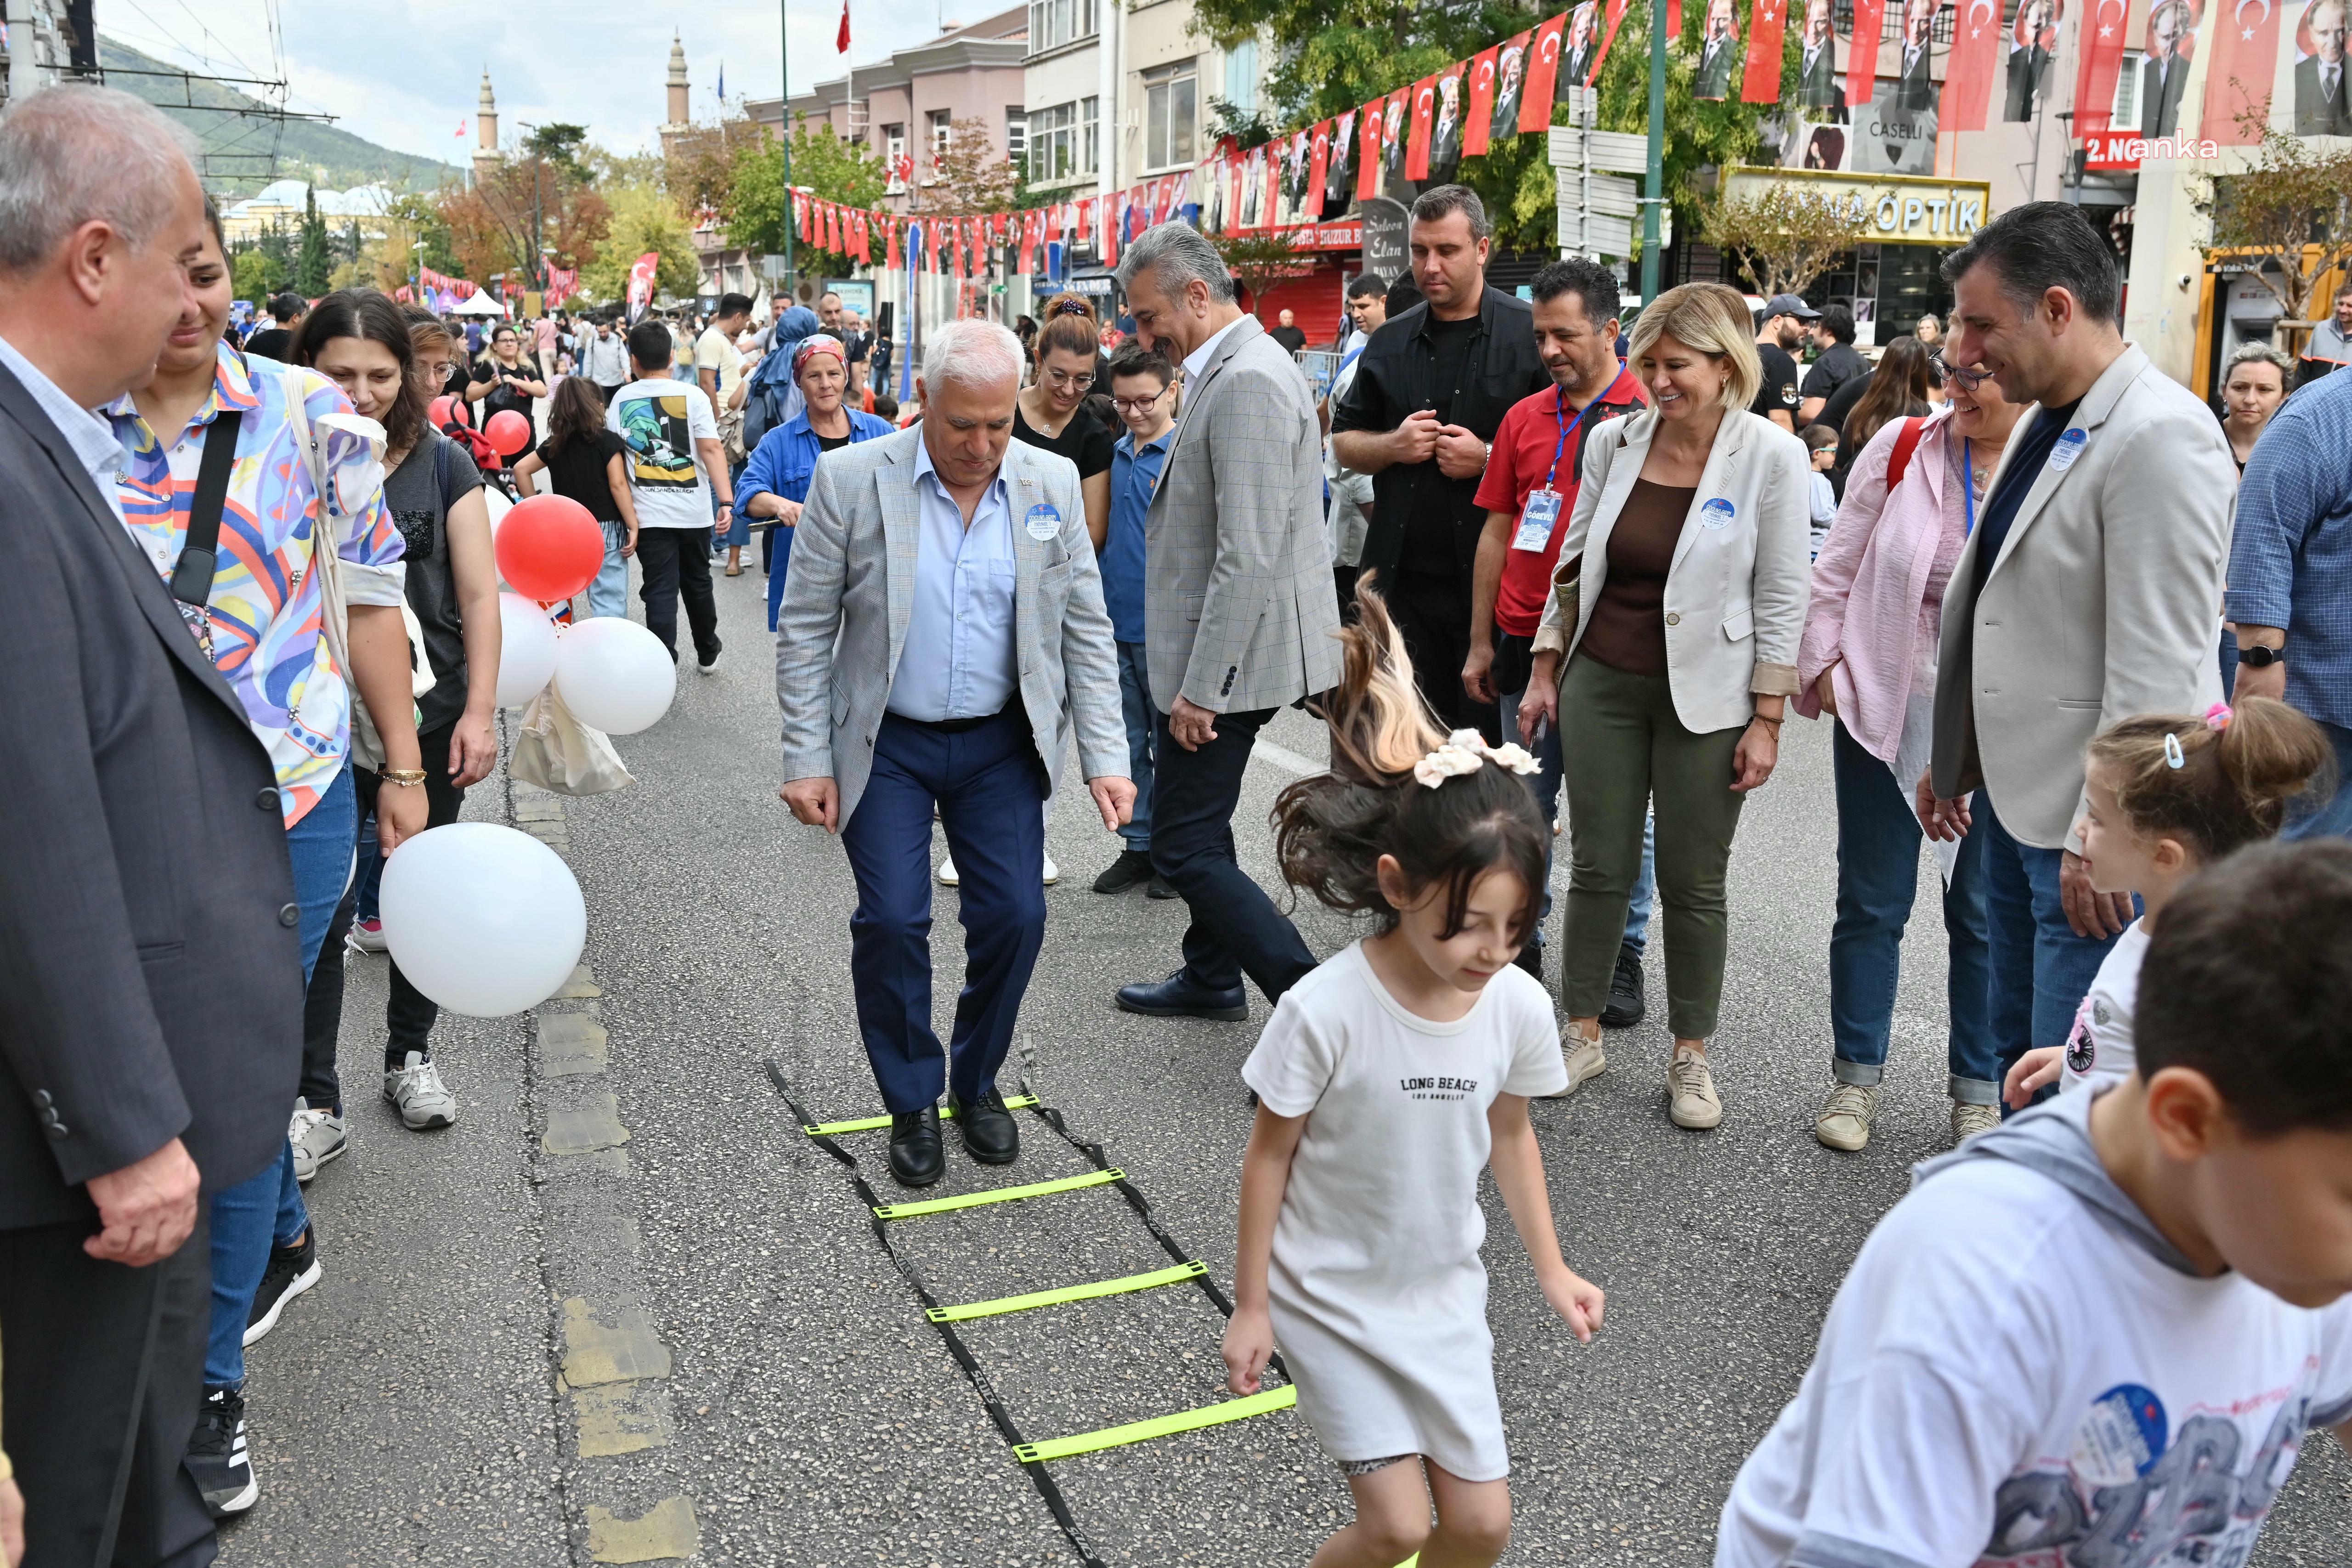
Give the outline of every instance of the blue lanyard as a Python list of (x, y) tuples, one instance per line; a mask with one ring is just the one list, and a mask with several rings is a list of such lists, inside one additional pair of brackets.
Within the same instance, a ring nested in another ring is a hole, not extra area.
[[(1556, 388), (1556, 421), (1559, 426), (1559, 435), (1543, 488), (1547, 491), (1554, 490), (1558, 463), (1563, 454), (1570, 427), (1565, 417), (1565, 390)], [(1613, 390), (1616, 378), (1612, 377), (1610, 384), (1581, 411), (1574, 427), (1580, 433), (1585, 424), (1607, 398), (1609, 391)]]
[(1972, 534), (1974, 519), (1973, 477), (1969, 441), (1965, 437), (1963, 441), (1964, 498), (1965, 513), (1964, 523), (1964, 540)]

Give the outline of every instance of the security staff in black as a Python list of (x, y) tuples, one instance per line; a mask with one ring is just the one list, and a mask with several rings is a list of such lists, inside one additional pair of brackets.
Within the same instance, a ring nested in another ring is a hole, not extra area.
[(1413, 273), (1424, 302), (1389, 318), (1362, 353), (1351, 387), (1332, 411), (1332, 455), (1342, 466), (1373, 476), (1374, 506), (1362, 557), (1364, 567), (1380, 571), (1379, 586), (1405, 640), (1422, 694), (1447, 728), (1477, 728), (1494, 743), (1501, 740), (1496, 707), (1470, 697), (1459, 679), (1469, 647), (1474, 560), (1486, 517), (1475, 499), (1500, 420), (1514, 404), (1551, 383), (1536, 350), (1530, 306), (1484, 283), (1492, 234), (1479, 196), (1465, 186), (1447, 184), (1424, 192), (1413, 205), (1410, 240)]

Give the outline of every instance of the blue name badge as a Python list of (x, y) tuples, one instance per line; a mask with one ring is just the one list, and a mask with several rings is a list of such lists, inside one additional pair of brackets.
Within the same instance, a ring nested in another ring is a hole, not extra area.
[(1051, 541), (1060, 532), (1062, 520), (1057, 509), (1047, 503), (1040, 503), (1030, 508), (1026, 513), (1025, 525), (1027, 531), (1032, 538), (1041, 542)]
[(2086, 444), (2087, 436), (2084, 428), (2069, 428), (2059, 437), (2049, 459), (2049, 466), (2053, 472), (2063, 474), (2081, 455)]
[(1717, 498), (1706, 501), (1701, 508), (1700, 521), (1703, 527), (1711, 530), (1719, 530), (1729, 526), (1735, 519), (1736, 510), (1734, 504), (1726, 499)]
[(1558, 492), (1549, 489), (1538, 489), (1529, 494), (1512, 542), (1513, 550), (1539, 552), (1546, 548), (1560, 510), (1561, 497)]

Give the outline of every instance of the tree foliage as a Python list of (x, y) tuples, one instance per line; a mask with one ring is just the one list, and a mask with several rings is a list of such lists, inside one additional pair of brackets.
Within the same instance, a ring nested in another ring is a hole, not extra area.
[(278, 281), (270, 258), (257, 247), (239, 248), (232, 258), (231, 268), (235, 298), (258, 301), (275, 292)]
[(2314, 292), (2323, 278), (2352, 263), (2352, 149), (2318, 150), (2313, 142), (2264, 125), (2254, 167), (2247, 173), (2214, 180), (2211, 247), (2242, 258), (2273, 263), (2254, 273), (2279, 300), (2285, 321), (2308, 321)]
[(1285, 278), (1300, 275), (1312, 269), (1312, 258), (1300, 255), (1289, 232), (1259, 230), (1210, 237), (1224, 263), (1239, 283), (1247, 290), (1254, 309), (1260, 307), (1266, 293)]
[(527, 153), (502, 160), (478, 174), (471, 188), (448, 190), (439, 198), (437, 211), (462, 275), (481, 283), (501, 274), (514, 276), (534, 288), (543, 286), (541, 249), (551, 250), (553, 266), (581, 267), (597, 256), (612, 213), (605, 196), (569, 171), (581, 166), (576, 157), (559, 163)]
[(567, 122), (552, 122), (530, 129), (522, 142), (524, 156), (536, 156), (555, 168), (564, 178), (581, 184), (593, 184), (591, 171), (582, 161), (582, 153), (587, 143), (588, 132), (584, 125)]
[(1761, 294), (1800, 293), (1865, 238), (1870, 231), (1867, 215), (1853, 204), (1826, 201), (1797, 181), (1777, 181), (1738, 195), (1727, 195), (1713, 204), (1703, 226), (1707, 242), (1740, 258)]
[[(720, 217), (727, 226), (730, 243), (756, 254), (782, 254), (791, 205), (784, 176), (783, 146), (771, 135), (761, 133), (735, 149)], [(828, 121), (812, 131), (805, 116), (796, 116), (792, 146), (792, 184), (820, 199), (868, 209), (880, 201), (887, 183), (882, 161), (866, 144), (837, 138)], [(802, 273), (845, 272), (853, 263), (847, 256), (816, 247), (805, 233), (794, 234), (794, 264)]]
[(606, 188), (601, 195), (608, 205), (607, 227), (597, 255), (581, 268), (581, 288), (591, 298), (613, 301), (625, 297), (629, 270), (640, 255), (652, 250), (660, 256), (657, 287), (681, 296), (692, 296), (700, 287), (701, 270), (687, 220), (667, 192), (651, 184), (632, 183)]
[(332, 264), (328, 230), (318, 210), (315, 187), (306, 187), (304, 216), (300, 225), (295, 270), (295, 286), (306, 298), (317, 299), (330, 290)]
[(992, 144), (990, 123), (982, 118), (951, 120), (947, 150), (929, 158), (929, 168), (923, 167), (927, 153), (917, 152), (917, 178), (908, 188), (911, 211), (916, 213), (975, 214), (1015, 211), (1035, 203), (1028, 193), (1023, 168)]
[(695, 126), (678, 135), (664, 139), (662, 184), (685, 210), (698, 220), (725, 213), (736, 165), (744, 155), (773, 142), (764, 127), (740, 115)]

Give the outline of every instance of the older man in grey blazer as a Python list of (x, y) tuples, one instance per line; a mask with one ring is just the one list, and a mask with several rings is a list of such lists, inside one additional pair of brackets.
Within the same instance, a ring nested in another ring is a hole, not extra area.
[[(1018, 1156), (1017, 1131), (995, 1083), (1044, 932), (1042, 808), (1075, 733), (1081, 769), (1108, 830), (1125, 819), (1134, 803), (1115, 652), (1076, 468), (1067, 459), (1010, 440), (1023, 360), (1018, 339), (996, 323), (967, 319), (932, 332), (918, 384), (926, 416), (914, 429), (824, 456), (794, 534), (792, 568), (778, 616), (777, 669), (787, 803), (799, 821), (840, 832), (860, 893), (851, 925), (853, 981), (861, 1032), (892, 1126), (888, 1160), (902, 1184), (927, 1185), (943, 1170), (937, 1102), (943, 1083), (966, 1150), (982, 1163), (1006, 1163)], [(929, 832), (935, 807), (959, 868), (968, 966), (947, 1053), (931, 1029)]]
[(2228, 446), (2208, 409), (2119, 335), (2120, 278), (2111, 247), (2075, 206), (2046, 201), (2011, 208), (1943, 264), (1956, 298), (1946, 358), (1962, 377), (1989, 371), (2011, 403), (2032, 404), (2007, 444), (1943, 599), (1930, 775), (1919, 782), (1919, 816), (1932, 837), (1983, 834), (1990, 944), (1990, 1025), (2005, 1069), (2030, 1047), (2064, 1044), (2100, 963), (2134, 913), (2128, 894), (2096, 892), (2075, 837), (2085, 810), (2084, 746), (2102, 729), (2139, 713), (2200, 714), (2221, 695), (2213, 647), (2218, 635), (2235, 473)]
[(1192, 921), (1183, 939), (1184, 965), (1165, 979), (1121, 987), (1118, 1005), (1144, 1015), (1245, 1018), (1244, 973), (1274, 1001), (1317, 963), (1291, 923), (1237, 864), (1230, 824), (1255, 736), (1280, 706), (1327, 689), (1339, 679), (1339, 615), (1322, 514), (1320, 426), (1313, 395), (1296, 363), (1237, 303), (1232, 277), (1213, 247), (1195, 230), (1173, 222), (1147, 230), (1129, 249), (1118, 271), (1139, 333), (1183, 364), (1183, 406), (1171, 450), (1146, 515), (1146, 637), (1148, 670), (1159, 735), (1152, 808), (1154, 868), (1188, 901)]

